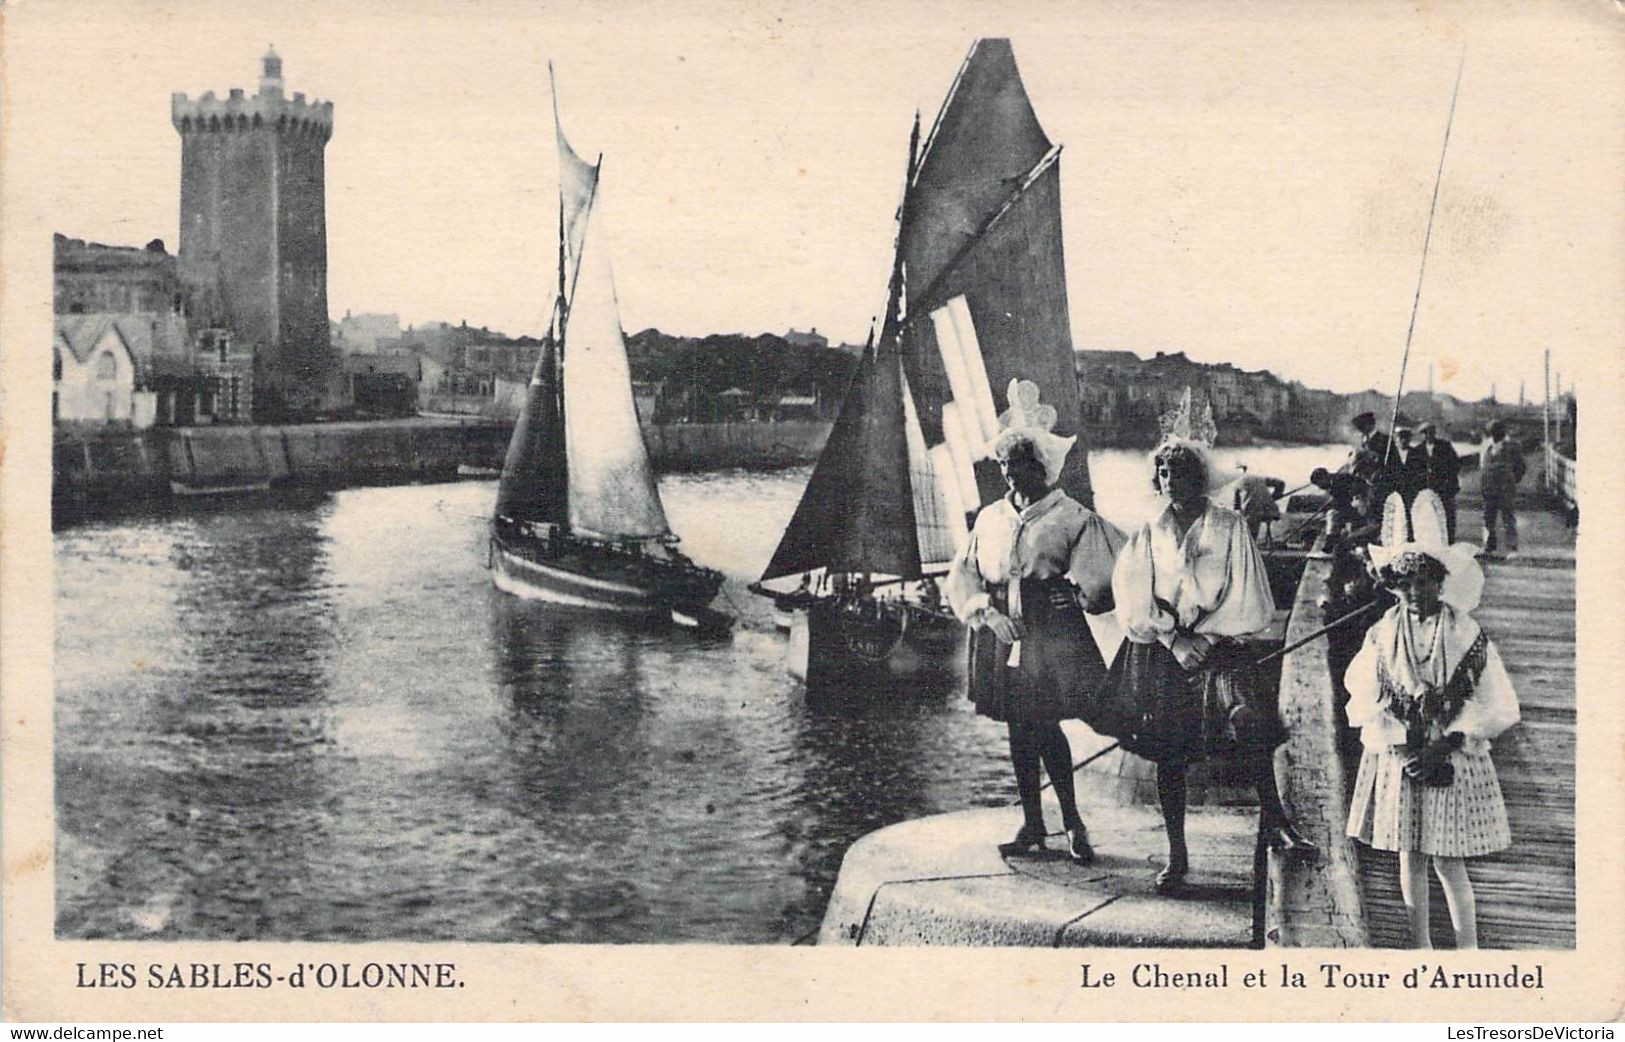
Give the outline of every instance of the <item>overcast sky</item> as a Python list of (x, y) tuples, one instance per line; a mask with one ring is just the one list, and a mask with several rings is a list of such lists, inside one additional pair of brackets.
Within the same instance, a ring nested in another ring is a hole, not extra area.
[[(1584, 358), (1617, 360), (1625, 321), (1625, 12), (1607, 2), (1522, 7), (1319, 3), (1025, 4), (396, 4), (57, 3), (16, 4), (5, 14), (10, 230), (46, 242), (51, 231), (115, 243), (177, 242), (179, 139), (169, 122), (170, 93), (255, 89), (268, 42), (283, 56), (287, 89), (336, 102), (336, 130), (327, 150), (330, 308), (484, 324), (517, 335), (545, 324), (556, 253), (555, 161), (545, 63), (555, 61), (567, 132), (582, 155), (605, 154), (604, 189), (624, 325), (687, 334), (817, 328), (836, 339), (860, 340), (883, 300), (910, 121), (917, 106), (929, 123), (974, 37), (1008, 34), (1040, 120), (1062, 153), (1064, 231), (1076, 347), (1181, 351), (1344, 391), (1394, 385), (1416, 285), (1424, 228), (1459, 56), (1467, 53), (1406, 386), (1423, 387), (1432, 361), (1440, 391), (1539, 395), (1543, 347), (1568, 384)], [(13, 286), (48, 298), (48, 279), (32, 271)]]

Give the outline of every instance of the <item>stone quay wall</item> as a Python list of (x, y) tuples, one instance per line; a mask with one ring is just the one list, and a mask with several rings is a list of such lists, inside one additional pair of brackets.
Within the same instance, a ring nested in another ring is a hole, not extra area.
[[(169, 498), (182, 494), (271, 486), (318, 488), (449, 480), (470, 471), (487, 476), (501, 467), (511, 427), (471, 417), (273, 426), (227, 426), (134, 430), (122, 428), (60, 428), (53, 445), (53, 503), (61, 519)], [(801, 421), (780, 423), (678, 424), (645, 427), (644, 432), (655, 466), (664, 471), (793, 465), (814, 460), (829, 434), (830, 422)]]

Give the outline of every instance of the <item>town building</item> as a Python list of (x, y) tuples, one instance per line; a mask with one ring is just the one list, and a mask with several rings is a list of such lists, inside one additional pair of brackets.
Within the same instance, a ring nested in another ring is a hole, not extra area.
[(252, 359), (256, 419), (287, 419), (319, 412), (337, 399), (341, 386), (338, 356), (331, 346), (327, 299), (327, 257), (325, 211), (325, 148), (334, 127), (333, 103), (284, 96), (281, 58), (272, 51), (263, 57), (259, 91), (250, 98), (238, 87), (222, 100), (211, 91), (194, 100), (181, 93), (172, 95), (171, 118), (181, 142), (179, 275), (193, 327), (225, 330)]
[(56, 315), (52, 355), (52, 421), (64, 424), (123, 425), (145, 429), (158, 421), (158, 385), (190, 371), (185, 323), (178, 313), (154, 314), (83, 312)]
[(144, 248), (105, 245), (57, 234), (53, 236), (54, 310), (57, 314), (112, 313), (139, 313), (160, 314), (184, 310), (176, 257), (168, 253), (162, 239), (153, 239)]
[(252, 356), (235, 344), (228, 330), (195, 327), (183, 312), (184, 297), (175, 259), (157, 239), (142, 248), (88, 242), (59, 234), (54, 237), (53, 419), (60, 424), (150, 426), (249, 421), (253, 403)]
[[(420, 388), (424, 378), (425, 358), (412, 353), (403, 352), (386, 354), (370, 353), (349, 354), (344, 357), (344, 369), (347, 385), (347, 397), (358, 414), (373, 417), (401, 417), (413, 415), (417, 410)], [(438, 368), (437, 364), (429, 361), (430, 366)]]
[[(1246, 371), (1227, 363), (1207, 364), (1194, 361), (1181, 352), (1159, 352), (1146, 360), (1129, 351), (1077, 351), (1076, 362), (1086, 435), (1096, 445), (1148, 445), (1159, 433), (1158, 419), (1174, 408), (1189, 387), (1198, 402), (1211, 406), (1221, 441), (1239, 445), (1262, 437), (1306, 443), (1346, 441), (1352, 437), (1349, 422), (1353, 416), (1369, 410), (1386, 419), (1392, 408), (1392, 397), (1373, 390), (1344, 395), (1283, 381), (1268, 371)], [(1406, 394), (1405, 409), (1413, 415), (1438, 419), (1447, 429), (1470, 427), (1477, 410), (1448, 395), (1417, 391)]]
[(794, 346), (801, 347), (827, 348), (829, 344), (828, 338), (818, 333), (815, 325), (806, 332), (798, 331), (792, 327), (783, 336), (784, 341)]
[(401, 336), (399, 314), (365, 313), (353, 315), (347, 311), (344, 317), (335, 324), (334, 333), (335, 346), (344, 354), (370, 354), (379, 352), (379, 343), (398, 340)]

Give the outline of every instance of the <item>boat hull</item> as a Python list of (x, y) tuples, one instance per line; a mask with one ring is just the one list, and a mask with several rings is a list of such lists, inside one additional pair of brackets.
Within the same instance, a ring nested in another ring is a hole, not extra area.
[(907, 681), (936, 678), (953, 679), (963, 672), (966, 652), (963, 626), (956, 622), (913, 613), (910, 623), (886, 624), (857, 619), (833, 601), (819, 601), (792, 613), (787, 658), (788, 672), (805, 682), (809, 691), (854, 694)]
[(236, 483), (214, 484), (197, 484), (176, 480), (170, 480), (170, 490), (173, 495), (183, 497), (227, 496), (264, 492), (272, 488), (269, 479)]
[(566, 558), (552, 560), (493, 535), (490, 566), (493, 584), (501, 591), (517, 597), (571, 607), (641, 617), (670, 619), (701, 628), (713, 625), (718, 614), (705, 607), (722, 585), (720, 573), (691, 566), (655, 569), (640, 581), (626, 577), (623, 563), (611, 555), (579, 550)]

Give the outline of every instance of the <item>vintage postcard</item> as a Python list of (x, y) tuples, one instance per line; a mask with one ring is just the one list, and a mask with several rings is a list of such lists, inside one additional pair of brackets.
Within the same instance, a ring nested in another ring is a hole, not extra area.
[(4, 1012), (11, 1021), (1154, 1020), (1612, 1021), (1621, 1010), (1619, 594), (1613, 466), (1625, 308), (1625, 8), (1616, 3), (743, 3), (223, 4), (24, 0), (3, 14), (3, 532)]

